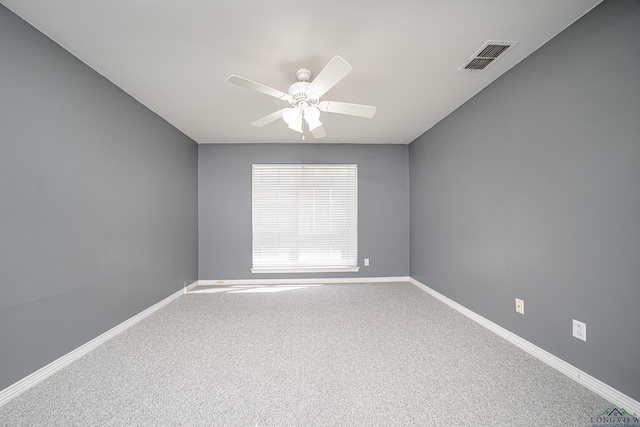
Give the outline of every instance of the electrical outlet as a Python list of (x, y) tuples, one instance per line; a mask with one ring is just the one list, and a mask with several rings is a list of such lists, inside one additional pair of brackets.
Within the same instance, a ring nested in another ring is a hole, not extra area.
[(364, 260), (364, 266), (369, 266), (369, 260), (370, 259), (366, 258)]
[(524, 314), (524, 301), (521, 299), (516, 298), (515, 300), (516, 304), (516, 312), (521, 313), (519, 314)]
[(586, 342), (586, 324), (577, 320), (573, 319), (573, 337), (577, 338)]

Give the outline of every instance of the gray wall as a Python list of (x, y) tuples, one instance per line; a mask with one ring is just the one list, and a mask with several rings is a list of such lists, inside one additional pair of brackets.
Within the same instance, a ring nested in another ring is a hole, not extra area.
[(0, 390), (8, 386), (134, 315), (197, 279), (197, 145), (174, 128), (6, 9), (0, 7)]
[[(409, 276), (409, 202), (408, 147), (403, 145), (257, 144), (247, 145), (199, 145), (199, 279), (244, 279), (309, 277), (309, 275), (289, 274), (252, 274), (251, 193), (251, 163), (358, 163), (359, 239), (359, 263), (361, 267), (359, 273), (342, 273), (312, 274), (311, 277), (372, 277)], [(364, 267), (362, 262), (363, 258), (370, 258), (370, 267)]]
[[(635, 399), (640, 399), (640, 182), (640, 1), (605, 1), (410, 145), (411, 276)], [(587, 322), (587, 343), (571, 337), (572, 318)], [(515, 297), (525, 300), (525, 316), (515, 313)]]

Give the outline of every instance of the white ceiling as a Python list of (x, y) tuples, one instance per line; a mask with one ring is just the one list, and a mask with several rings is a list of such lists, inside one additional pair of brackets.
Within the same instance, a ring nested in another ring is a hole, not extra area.
[[(3, 4), (111, 81), (199, 143), (300, 142), (301, 134), (292, 131), (280, 120), (261, 128), (251, 127), (250, 122), (289, 105), (283, 101), (227, 83), (228, 75), (236, 74), (286, 92), (289, 85), (296, 81), (295, 70), (308, 67), (316, 75), (334, 55), (340, 55), (353, 66), (353, 71), (321, 99), (373, 105), (377, 106), (377, 114), (371, 119), (323, 113), (321, 118), (328, 136), (316, 142), (337, 143), (409, 143), (587, 12), (602, 0), (395, 0), (83, 0), (0, 0)], [(458, 68), (488, 40), (519, 41), (518, 45), (483, 72), (457, 72)]]

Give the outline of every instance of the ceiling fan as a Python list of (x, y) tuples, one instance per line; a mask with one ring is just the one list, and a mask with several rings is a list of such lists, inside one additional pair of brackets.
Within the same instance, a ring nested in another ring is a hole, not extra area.
[(287, 93), (278, 90), (233, 74), (228, 78), (228, 82), (269, 95), (288, 102), (292, 106), (277, 111), (253, 122), (252, 126), (261, 127), (282, 118), (291, 129), (304, 135), (303, 125), (306, 123), (309, 131), (313, 134), (314, 138), (321, 138), (327, 135), (320, 120), (320, 111), (369, 118), (373, 117), (377, 107), (365, 105), (331, 101), (321, 101), (320, 98), (352, 71), (351, 65), (339, 56), (334, 56), (318, 75), (310, 82), (312, 74), (309, 69), (300, 69), (295, 73), (298, 81), (290, 86)]

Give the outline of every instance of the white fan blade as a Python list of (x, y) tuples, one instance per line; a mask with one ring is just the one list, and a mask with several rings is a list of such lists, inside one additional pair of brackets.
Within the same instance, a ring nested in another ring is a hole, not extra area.
[(319, 139), (324, 137), (327, 135), (323, 127), (324, 126), (320, 126), (311, 131), (315, 139)]
[(277, 120), (282, 117), (283, 113), (287, 110), (289, 110), (289, 108), (284, 108), (268, 115), (251, 123), (253, 126), (257, 127), (261, 127), (273, 122)]
[(232, 75), (228, 78), (228, 82), (250, 89), (287, 101), (291, 99), (290, 95), (281, 91), (236, 75)]
[(318, 108), (322, 111), (326, 112), (342, 114), (367, 118), (372, 118), (375, 114), (377, 107), (365, 105), (331, 101), (323, 101), (318, 104)]
[(334, 56), (324, 68), (311, 83), (308, 89), (319, 97), (321, 97), (334, 86), (352, 71), (351, 65), (339, 56)]

